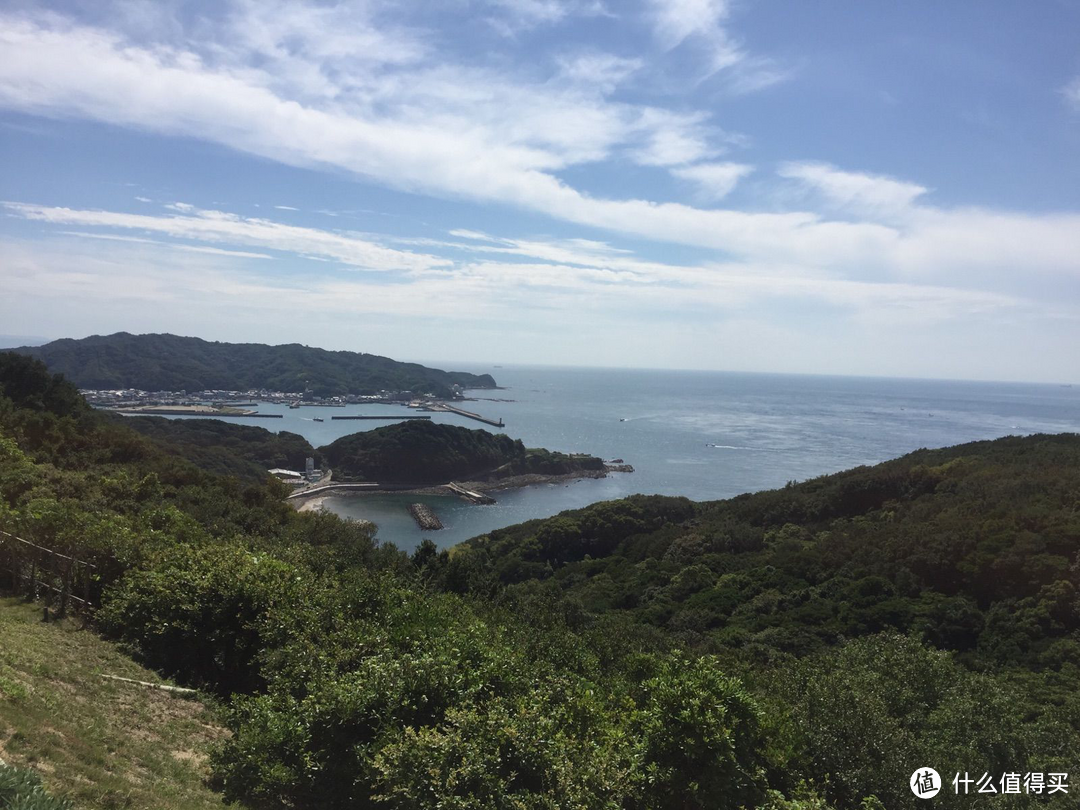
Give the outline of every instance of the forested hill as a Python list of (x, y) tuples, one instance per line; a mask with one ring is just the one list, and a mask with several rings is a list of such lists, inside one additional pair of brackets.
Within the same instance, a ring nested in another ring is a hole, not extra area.
[(322, 456), (304, 437), (287, 431), (273, 432), (259, 426), (235, 424), (215, 419), (169, 419), (164, 417), (144, 416), (127, 417), (107, 413), (101, 415), (118, 422), (152, 439), (159, 448), (193, 462), (206, 472), (235, 476), (251, 483), (265, 480), (269, 469), (280, 468), (303, 471), (308, 456), (321, 465)]
[[(607, 808), (611, 810), (913, 810), (928, 806), (909, 788), (913, 768), (934, 766), (947, 782), (933, 806), (955, 810), (979, 806), (979, 797), (953, 793), (952, 774), (982, 775), (1071, 774), (1070, 793), (998, 796), (989, 803), (1011, 810), (1077, 808), (1076, 752), (1080, 750), (1079, 640), (1080, 438), (1036, 436), (913, 454), (898, 461), (723, 502), (699, 505), (679, 498), (634, 497), (503, 530), (447, 554), (426, 542), (410, 557), (373, 539), (363, 524), (287, 507), (279, 482), (244, 483), (208, 472), (174, 452), (178, 436), (141, 436), (127, 421), (89, 408), (73, 387), (28, 357), (0, 352), (0, 527), (97, 567), (86, 596), (101, 604), (90, 620), (95, 629), (134, 652), (145, 666), (218, 695), (228, 732), (210, 752), (197, 741), (179, 746), (139, 729), (149, 762), (204, 757), (226, 801), (259, 808)], [(86, 744), (57, 745), (38, 733), (9, 738), (4, 756), (37, 767), (51, 790), (100, 770), (107, 758), (96, 726)], [(0, 662), (0, 703), (28, 729), (53, 726), (56, 707), (28, 688), (9, 657)], [(35, 582), (65, 582), (56, 559), (5, 545), (3, 564), (27, 571), (19, 597)], [(88, 808), (116, 807), (116, 792), (79, 781)], [(259, 440), (234, 445), (242, 454), (264, 451)], [(19, 587), (20, 578), (4, 575), (0, 588)]]
[[(937, 647), (953, 650), (986, 665), (1022, 665), (1034, 668), (1080, 667), (1080, 435), (1012, 437), (937, 450), (922, 450), (888, 462), (723, 501), (697, 504), (682, 498), (634, 496), (503, 529), (469, 542), (469, 554), (455, 554), (454, 565), (488, 572), (504, 586), (540, 579), (591, 614), (619, 613), (639, 624), (665, 629), (686, 644), (702, 650), (735, 649), (766, 658), (778, 654), (806, 655), (840, 640), (888, 630), (920, 634)], [(447, 570), (447, 576), (460, 583), (462, 571)]]
[(276, 345), (219, 343), (168, 334), (134, 335), (123, 332), (110, 335), (58, 340), (41, 346), (21, 348), (14, 350), (41, 359), (53, 373), (60, 373), (80, 388), (94, 389), (135, 388), (144, 390), (195, 391), (207, 389), (235, 390), (264, 389), (291, 392), (311, 391), (318, 396), (376, 393), (381, 390), (404, 391), (449, 396), (454, 383), (466, 388), (493, 388), (496, 384), (492, 376), (439, 370), (369, 354), (318, 349), (297, 344)]
[(433, 484), (493, 477), (503, 478), (529, 474), (557, 475), (604, 470), (602, 459), (589, 456), (572, 456), (540, 449), (527, 449), (522, 442), (504, 435), (420, 420), (408, 421), (343, 437), (319, 449), (338, 480), (376, 481), (383, 483)]

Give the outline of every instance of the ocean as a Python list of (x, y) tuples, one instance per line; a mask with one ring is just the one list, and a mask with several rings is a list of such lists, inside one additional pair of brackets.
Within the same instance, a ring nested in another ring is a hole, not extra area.
[[(386, 494), (327, 497), (324, 507), (343, 516), (373, 520), (379, 527), (378, 538), (410, 550), (425, 536), (443, 548), (500, 527), (635, 493), (682, 495), (698, 500), (720, 499), (893, 458), (921, 447), (932, 448), (1011, 435), (1080, 431), (1080, 386), (768, 374), (508, 366), (500, 367), (451, 364), (455, 370), (492, 373), (502, 390), (467, 392), (477, 399), (462, 407), (506, 423), (502, 431), (530, 446), (622, 459), (636, 471), (601, 479), (496, 492), (496, 505), (472, 505), (450, 497)], [(330, 416), (348, 413), (405, 414), (400, 406), (305, 407), (298, 409), (262, 404), (258, 411), (284, 413), (282, 420), (238, 419), (241, 423), (300, 433), (317, 447), (352, 432), (377, 428), (388, 422), (332, 421)], [(408, 503), (427, 502), (446, 526), (438, 532), (421, 532), (405, 509)], [(451, 414), (432, 414), (435, 421), (482, 429), (483, 424)]]

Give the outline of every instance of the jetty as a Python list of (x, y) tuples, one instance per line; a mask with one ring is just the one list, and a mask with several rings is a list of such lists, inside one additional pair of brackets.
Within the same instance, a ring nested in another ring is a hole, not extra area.
[(331, 420), (391, 420), (395, 421), (400, 420), (431, 420), (432, 416), (414, 415), (400, 415), (396, 416), (388, 415), (345, 415), (341, 416), (331, 416)]
[(408, 506), (408, 510), (413, 517), (419, 527), (423, 530), (440, 530), (444, 528), (442, 523), (432, 509), (427, 505), (420, 503), (413, 503)]
[(196, 410), (180, 408), (153, 407), (149, 408), (127, 408), (123, 409), (111, 408), (105, 409), (124, 415), (184, 416), (218, 418), (283, 418), (283, 414), (275, 413), (240, 412), (232, 413), (214, 410)]
[(439, 402), (427, 406), (427, 410), (453, 413), (468, 418), (496, 427), (505, 427), (504, 423), (501, 418), (497, 421), (483, 416), (479, 414), (461, 409), (443, 402)]
[(299, 499), (341, 490), (357, 490), (376, 491), (383, 488), (379, 483), (371, 482), (366, 482), (350, 483), (340, 482), (301, 489), (286, 496), (285, 500)]
[(482, 493), (467, 489), (457, 483), (451, 482), (446, 484), (446, 488), (465, 499), (473, 503), (486, 505), (495, 504), (496, 500), (492, 497)]

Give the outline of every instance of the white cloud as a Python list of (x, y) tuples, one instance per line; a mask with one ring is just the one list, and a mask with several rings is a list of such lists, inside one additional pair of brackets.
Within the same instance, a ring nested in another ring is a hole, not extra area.
[(710, 200), (718, 200), (728, 195), (742, 178), (753, 172), (753, 167), (745, 164), (727, 162), (723, 163), (705, 163), (674, 168), (670, 171), (675, 176), (695, 184), (702, 196)]
[(449, 264), (448, 260), (432, 256), (393, 249), (346, 234), (288, 225), (263, 219), (246, 218), (225, 212), (197, 209), (187, 204), (174, 204), (170, 207), (183, 211), (184, 215), (154, 216), (116, 212), (51, 207), (6, 201), (2, 206), (15, 215), (30, 220), (55, 224), (90, 226), (106, 228), (135, 229), (165, 234), (173, 237), (220, 243), (251, 245), (297, 254), (333, 259), (355, 268), (370, 270), (421, 270)]
[(559, 78), (577, 86), (593, 87), (605, 95), (611, 93), (621, 84), (644, 66), (643, 60), (635, 58), (625, 58), (613, 54), (596, 51), (590, 51), (570, 56), (564, 56), (557, 60), (559, 67)]
[(663, 46), (670, 49), (676, 47), (693, 35), (714, 36), (721, 30), (723, 21), (727, 18), (729, 10), (727, 0), (650, 0), (655, 20), (655, 34)]
[(1076, 109), (1080, 110), (1080, 77), (1077, 77), (1067, 85), (1062, 91), (1067, 101)]
[(786, 79), (791, 73), (768, 58), (750, 55), (730, 33), (725, 25), (731, 10), (729, 0), (649, 0), (654, 35), (663, 48), (671, 50), (689, 43), (699, 47), (704, 53), (704, 68), (699, 78), (699, 82), (724, 70), (728, 88), (737, 93), (753, 92)]
[[(552, 240), (503, 238), (470, 231), (455, 232), (470, 243), (428, 243), (472, 252), (486, 258), (463, 261), (398, 251), (376, 245), (371, 239), (287, 226), (263, 220), (246, 219), (222, 212), (197, 210), (195, 215), (154, 217), (114, 212), (77, 210), (5, 203), (10, 213), (39, 222), (91, 226), (102, 230), (73, 234), (117, 243), (119, 248), (157, 251), (152, 258), (127, 259), (123, 279), (138, 268), (170, 266), (169, 251), (189, 250), (222, 260), (270, 257), (266, 254), (211, 247), (181, 245), (109, 232), (116, 229), (157, 232), (173, 237), (256, 246), (366, 267), (381, 259), (383, 268), (408, 270), (393, 283), (385, 283), (386, 275), (291, 273), (287, 282), (262, 280), (225, 264), (214, 270), (238, 290), (258, 292), (257, 299), (273, 298), (286, 285), (298, 308), (323, 306), (334, 312), (355, 305), (365, 312), (384, 305), (386, 313), (415, 314), (423, 310), (416, 302), (437, 302), (442, 309), (454, 305), (454, 317), (513, 317), (513, 310), (594, 309), (616, 312), (642, 308), (659, 318), (714, 309), (738, 309), (766, 300), (818, 301), (855, 313), (888, 312), (891, 319), (926, 320), (1003, 311), (1029, 306), (1015, 296), (939, 285), (853, 281), (784, 264), (711, 263), (699, 265), (679, 265), (645, 260), (606, 243), (583, 239)], [(107, 255), (99, 251), (94, 262), (51, 260), (49, 276), (24, 279), (26, 285), (49, 282), (59, 292), (85, 288), (93, 271), (103, 276), (103, 295), (112, 287)], [(136, 286), (126, 294), (164, 295), (168, 282), (154, 271), (161, 284)], [(180, 272), (174, 281), (179, 291), (204, 284), (205, 278)], [(22, 262), (33, 265), (45, 250), (20, 253)], [(30, 286), (21, 286), (11, 292), (25, 292)], [(478, 296), (483, 303), (470, 302), (470, 296)], [(328, 301), (330, 289), (338, 297)]]
[[(560, 181), (551, 173), (579, 163), (607, 159), (618, 146), (628, 145), (630, 155), (653, 166), (698, 160), (710, 153), (702, 116), (608, 102), (591, 90), (519, 84), (488, 72), (449, 67), (383, 76), (370, 85), (357, 86), (358, 78), (341, 90), (348, 102), (304, 103), (275, 93), (273, 77), (229, 64), (214, 66), (192, 51), (131, 46), (114, 33), (72, 24), (7, 16), (0, 27), (0, 105), (36, 114), (74, 116), (165, 133), (202, 138), (292, 165), (340, 168), (401, 189), (508, 203), (577, 222), (665, 239), (742, 252), (745, 243), (778, 244), (777, 228), (812, 228), (813, 215), (782, 216), (700, 211), (645, 201), (593, 199)], [(819, 239), (835, 238), (849, 229), (828, 227)]]
[(292, 206), (282, 205), (275, 205), (274, 208), (279, 210), (290, 211), (299, 211), (300, 209)]
[(638, 125), (646, 134), (645, 144), (629, 151), (636, 163), (647, 166), (664, 166), (681, 165), (712, 156), (718, 150), (710, 144), (704, 116), (700, 114), (676, 115), (663, 110), (644, 110)]
[[(0, 105), (27, 113), (82, 118), (156, 132), (200, 138), (291, 165), (348, 172), (397, 189), (515, 206), (569, 222), (643, 238), (714, 249), (749, 266), (797, 265), (838, 276), (883, 278), (929, 272), (947, 283), (979, 285), (991, 277), (1048, 272), (1080, 274), (1080, 218), (1073, 214), (1030, 216), (998, 211), (937, 209), (919, 204), (927, 189), (901, 180), (846, 171), (821, 163), (785, 163), (780, 174), (811, 194), (810, 210), (708, 210), (674, 202), (593, 197), (559, 178), (562, 171), (592, 161), (614, 161), (625, 156), (644, 164), (693, 170), (723, 149), (728, 139), (702, 114), (615, 102), (606, 96), (614, 80), (562, 73), (545, 82), (485, 69), (417, 62), (433, 45), (413, 32), (390, 31), (415, 45), (408, 58), (381, 57), (378, 68), (361, 69), (348, 62), (351, 40), (318, 42), (315, 27), (302, 34), (291, 51), (284, 30), (251, 3), (239, 7), (264, 26), (236, 51), (223, 39), (196, 51), (187, 41), (134, 45), (119, 33), (77, 24), (56, 16), (0, 15)], [(371, 268), (425, 270), (440, 266), (438, 258), (391, 249), (352, 236), (194, 210), (188, 203), (173, 203), (169, 235), (306, 253)], [(667, 42), (699, 36), (725, 21), (723, 4), (674, 3), (665, 29)], [(163, 217), (133, 226), (131, 216), (82, 211), (56, 219), (70, 225), (109, 224), (100, 217), (113, 217), (113, 227), (164, 228)], [(353, 13), (366, 15), (364, 33), (374, 27), (371, 9), (361, 3)], [(257, 68), (245, 61), (254, 52), (267, 55), (267, 64)], [(59, 217), (61, 209), (40, 209), (33, 217)], [(338, 18), (314, 16), (319, 26), (334, 27)]]
[(782, 177), (796, 180), (824, 197), (826, 201), (840, 208), (862, 214), (895, 214), (909, 209), (919, 197), (927, 193), (927, 189), (919, 185), (879, 175), (844, 171), (825, 163), (803, 162), (790, 162), (781, 165), (777, 173)]
[(203, 246), (164, 242), (157, 240), (112, 234), (93, 233), (77, 231), (62, 231), (63, 234), (77, 237), (153, 245), (184, 251), (236, 258), (272, 259), (273, 257), (267, 254), (232, 250)]

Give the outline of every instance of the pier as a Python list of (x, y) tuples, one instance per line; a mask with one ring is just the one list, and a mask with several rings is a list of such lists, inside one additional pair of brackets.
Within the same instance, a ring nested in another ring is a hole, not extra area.
[(452, 482), (446, 484), (446, 488), (465, 499), (473, 503), (486, 505), (495, 504), (496, 500), (492, 497), (475, 491), (466, 489), (458, 484)]
[(342, 416), (331, 416), (332, 420), (421, 420), (431, 420), (432, 416), (412, 415), (402, 415), (398, 416), (384, 415), (346, 415)]
[[(452, 482), (445, 484), (424, 484), (361, 482), (335, 482), (300, 489), (286, 496), (285, 500), (297, 500), (337, 492), (414, 492), (420, 490), (437, 493), (441, 490), (448, 494), (456, 495), (472, 503), (488, 505), (497, 503), (494, 497), (475, 491), (467, 489), (459, 484)], [(418, 504), (426, 509), (429, 509), (422, 504)]]
[(432, 509), (426, 505), (421, 503), (415, 503), (408, 506), (408, 510), (413, 517), (419, 527), (423, 530), (440, 530), (444, 528), (442, 523)]
[(445, 403), (441, 402), (428, 406), (428, 410), (453, 413), (468, 418), (496, 427), (505, 427), (501, 418), (497, 421), (488, 418), (473, 412), (470, 412)]
[(302, 489), (286, 496), (285, 500), (291, 500), (319, 495), (339, 490), (353, 490), (376, 491), (382, 489), (380, 484), (373, 482), (361, 482), (359, 483), (334, 483)]
[(283, 418), (283, 414), (248, 412), (231, 413), (212, 411), (203, 411), (163, 408), (125, 409), (110, 409), (106, 409), (124, 415), (184, 416), (212, 418)]

